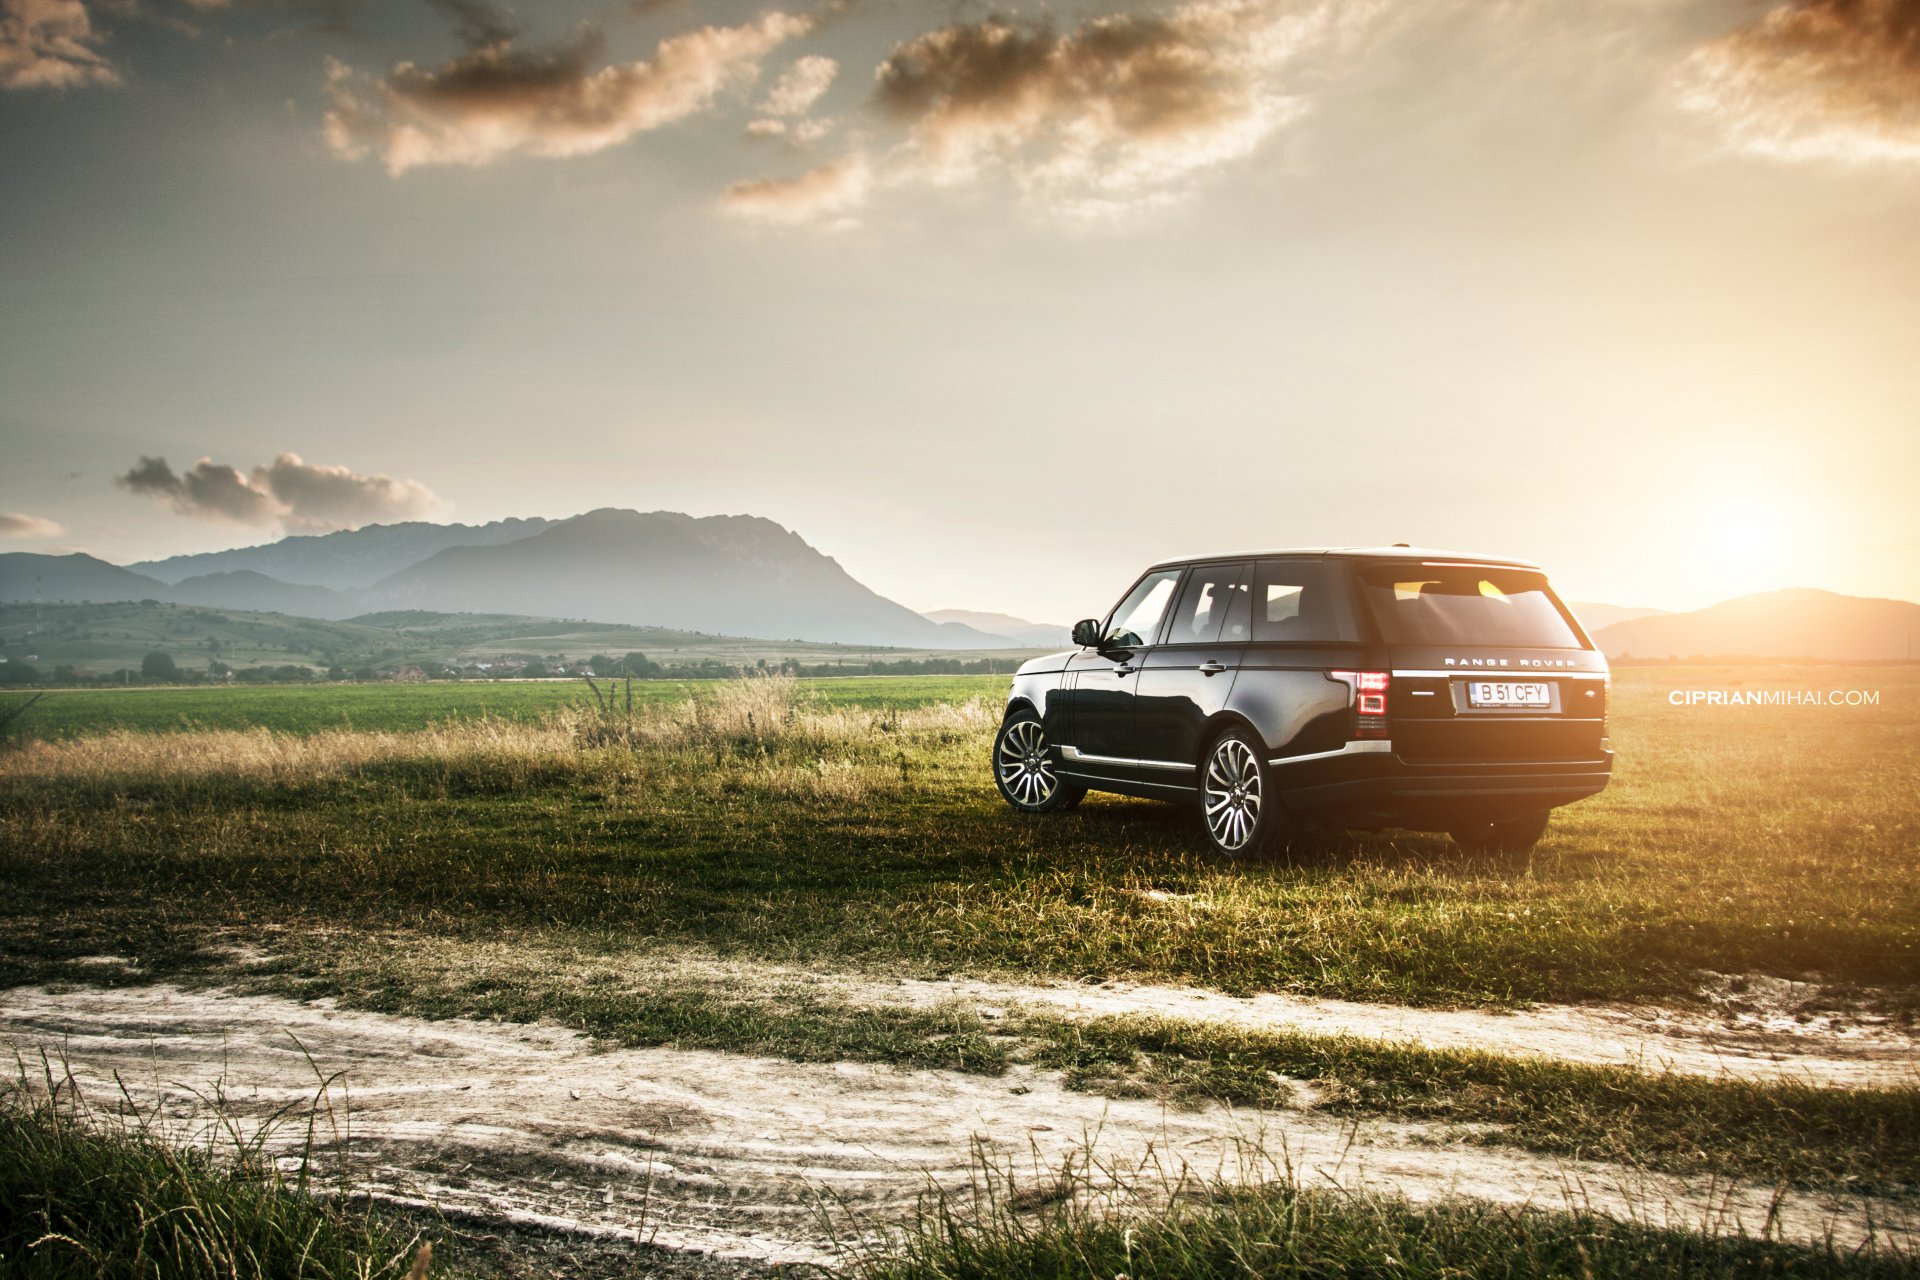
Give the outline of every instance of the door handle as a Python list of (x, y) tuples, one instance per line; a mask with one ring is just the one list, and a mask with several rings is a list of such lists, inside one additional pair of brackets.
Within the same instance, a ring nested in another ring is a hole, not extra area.
[(1215, 660), (1210, 659), (1198, 668), (1202, 673), (1208, 676), (1219, 674), (1227, 670), (1226, 666)]
[(1131, 666), (1124, 665), (1114, 668), (1113, 673), (1116, 677), (1124, 677), (1130, 675), (1134, 672), (1135, 668)]

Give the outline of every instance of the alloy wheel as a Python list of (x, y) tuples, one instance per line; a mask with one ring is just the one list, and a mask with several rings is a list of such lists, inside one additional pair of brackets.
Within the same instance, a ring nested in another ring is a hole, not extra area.
[(1009, 725), (1002, 733), (997, 752), (996, 766), (998, 777), (1004, 791), (1021, 805), (1032, 807), (1041, 805), (1050, 799), (1059, 785), (1050, 760), (1041, 724), (1037, 720), (1023, 719)]
[(1205, 818), (1210, 834), (1218, 847), (1228, 853), (1236, 853), (1250, 845), (1258, 826), (1263, 798), (1261, 778), (1256, 757), (1251, 747), (1239, 738), (1230, 736), (1221, 740), (1212, 753), (1205, 782)]

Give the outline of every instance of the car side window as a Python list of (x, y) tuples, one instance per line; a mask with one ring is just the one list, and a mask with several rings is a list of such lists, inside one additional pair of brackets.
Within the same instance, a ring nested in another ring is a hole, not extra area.
[(1344, 601), (1336, 593), (1325, 563), (1315, 560), (1261, 560), (1255, 566), (1252, 591), (1253, 639), (1258, 642), (1333, 642), (1353, 640), (1358, 635)]
[[(1167, 640), (1171, 644), (1215, 643), (1224, 640), (1244, 642), (1247, 637), (1246, 564), (1236, 563), (1197, 566), (1190, 572), (1175, 609)], [(1226, 634), (1230, 625), (1237, 631), (1237, 635)]]
[(1178, 569), (1153, 573), (1142, 579), (1113, 612), (1104, 633), (1102, 647), (1121, 649), (1140, 648), (1152, 643), (1180, 576)]

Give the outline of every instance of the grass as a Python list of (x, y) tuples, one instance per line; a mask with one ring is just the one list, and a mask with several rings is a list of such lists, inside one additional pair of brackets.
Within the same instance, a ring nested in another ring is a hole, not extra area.
[[(534, 725), (569, 707), (592, 702), (583, 680), (335, 684), (315, 686), (151, 687), (49, 690), (18, 727), (43, 740), (61, 740), (120, 731), (145, 734), (259, 730), (301, 736), (337, 731), (406, 733), (489, 719)], [(798, 683), (836, 705), (870, 708), (907, 707), (1003, 693), (1006, 678), (966, 676), (886, 676), (806, 680)], [(634, 681), (635, 704), (657, 707), (711, 691), (707, 681)], [(0, 705), (24, 699), (25, 694), (0, 694)]]
[[(1297, 860), (1225, 866), (1209, 857), (1186, 811), (1096, 797), (1073, 813), (1026, 819), (1001, 805), (983, 775), (997, 704), (940, 702), (942, 679), (912, 698), (901, 680), (830, 682), (832, 698), (779, 679), (711, 687), (610, 720), (579, 710), (527, 721), (487, 719), (412, 731), (106, 733), (37, 744), (0, 756), (0, 982), (177, 979), (342, 999), (370, 1010), (559, 1021), (611, 1040), (996, 1071), (1023, 1055), (1103, 1091), (1282, 1105), (1291, 1080), (1313, 1080), (1323, 1107), (1493, 1127), (1497, 1141), (1682, 1171), (1724, 1170), (1825, 1186), (1903, 1188), (1919, 1183), (1908, 1135), (1920, 1126), (1913, 1090), (1845, 1092), (1704, 1082), (1169, 1024), (991, 1020), (976, 1010), (855, 1009), (823, 997), (664, 976), (652, 958), (673, 952), (895, 974), (1131, 978), (1423, 1004), (1692, 999), (1704, 970), (1811, 978), (1911, 1017), (1920, 926), (1920, 682), (1911, 668), (1873, 670), (1883, 703), (1872, 708), (1670, 708), (1664, 688), (1834, 678), (1830, 671), (1627, 672), (1615, 690), (1616, 785), (1561, 814), (1541, 850), (1523, 859), (1465, 855), (1433, 836), (1359, 835)], [(134, 962), (121, 976), (81, 960), (105, 953)], [(236, 959), (232, 945), (265, 947), (265, 964)]]
[(1575, 1276), (1588, 1280), (1698, 1280), (1747, 1277), (1786, 1280), (1911, 1276), (1913, 1259), (1894, 1249), (1795, 1246), (1757, 1238), (1619, 1221), (1571, 1207), (1561, 1212), (1455, 1200), (1421, 1207), (1396, 1198), (1304, 1189), (1287, 1177), (1250, 1189), (1168, 1177), (1156, 1198), (1171, 1201), (1142, 1210), (1130, 1179), (1115, 1186), (1100, 1170), (1070, 1169), (1022, 1185), (1005, 1171), (984, 1165), (970, 1196), (929, 1196), (915, 1225), (862, 1252), (847, 1273), (856, 1280), (1258, 1280), (1394, 1277), (1398, 1280)]
[(0, 980), (29, 980), (60, 959), (102, 951), (176, 965), (210, 929), (278, 927), (288, 942), (396, 930), (468, 941), (556, 934), (590, 949), (688, 944), (735, 956), (938, 975), (956, 972), (1159, 980), (1423, 1004), (1688, 999), (1705, 970), (1798, 977), (1866, 989), (1910, 1013), (1920, 946), (1920, 682), (1909, 668), (1876, 672), (1884, 704), (1861, 709), (1672, 709), (1660, 693), (1671, 672), (1631, 673), (1616, 696), (1617, 781), (1603, 795), (1561, 812), (1541, 849), (1526, 858), (1463, 855), (1441, 836), (1357, 835), (1301, 860), (1224, 866), (1208, 855), (1188, 811), (1096, 796), (1075, 812), (1030, 819), (1007, 810), (984, 777), (996, 706), (911, 706), (907, 680), (834, 682), (832, 704), (778, 680), (702, 690), (702, 700), (643, 708), (634, 741), (596, 744), (589, 721), (474, 722), (412, 732), (105, 734), (33, 745), (0, 757)]
[(165, 1280), (220, 1276), (238, 1280), (396, 1280), (409, 1274), (422, 1242), (369, 1213), (354, 1211), (307, 1195), (306, 1165), (288, 1178), (265, 1152), (262, 1137), (217, 1139), (182, 1150), (142, 1119), (130, 1125), (101, 1122), (82, 1108), (52, 1103), (17, 1086), (0, 1091), (0, 1276), (34, 1280)]

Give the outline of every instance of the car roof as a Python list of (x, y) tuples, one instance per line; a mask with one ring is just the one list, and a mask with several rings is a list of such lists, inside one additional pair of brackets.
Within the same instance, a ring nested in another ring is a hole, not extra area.
[(1151, 568), (1160, 569), (1205, 562), (1275, 557), (1319, 557), (1494, 565), (1538, 570), (1539, 566), (1534, 562), (1523, 559), (1400, 545), (1357, 547), (1302, 547), (1179, 556), (1157, 562)]

